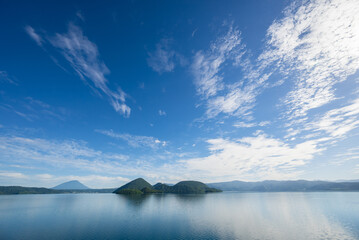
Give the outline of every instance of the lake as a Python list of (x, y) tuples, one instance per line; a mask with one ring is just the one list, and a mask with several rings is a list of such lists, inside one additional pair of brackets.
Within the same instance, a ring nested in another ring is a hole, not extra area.
[(202, 195), (191, 195), (159, 194), (143, 196), (128, 196), (112, 194), (65, 194), (31, 195), (6, 195), (0, 196), (0, 239), (153, 239), (325, 239), (359, 239), (359, 192), (272, 193), (250, 193), (224, 192)]

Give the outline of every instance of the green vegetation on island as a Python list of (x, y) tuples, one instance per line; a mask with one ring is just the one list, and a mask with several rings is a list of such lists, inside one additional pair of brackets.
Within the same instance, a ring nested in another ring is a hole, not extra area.
[(40, 187), (32, 187), (12, 186), (0, 186), (0, 195), (24, 194), (50, 194), (71, 193), (112, 193), (115, 189), (87, 189), (79, 190), (81, 189), (75, 190), (77, 189), (59, 190)]
[(221, 192), (221, 190), (213, 188), (208, 187), (207, 185), (201, 182), (195, 181), (181, 181), (168, 189), (166, 192), (172, 193), (185, 194), (200, 194), (214, 192)]
[(9, 194), (48, 194), (61, 193), (61, 192), (56, 190), (45, 188), (28, 187), (14, 186), (0, 186), (0, 195)]
[(160, 193), (164, 193), (187, 194), (201, 194), (215, 192), (221, 192), (221, 190), (209, 187), (203, 183), (196, 181), (184, 181), (180, 182), (173, 186), (171, 186), (162, 183), (158, 183), (153, 186), (146, 181), (142, 178), (138, 178), (124, 185), (117, 189), (114, 193), (121, 194), (139, 194)]
[(114, 191), (114, 193), (121, 194), (143, 194), (143, 192), (141, 190), (146, 188), (151, 189), (152, 189), (152, 185), (146, 181), (142, 178), (138, 178), (122, 186)]

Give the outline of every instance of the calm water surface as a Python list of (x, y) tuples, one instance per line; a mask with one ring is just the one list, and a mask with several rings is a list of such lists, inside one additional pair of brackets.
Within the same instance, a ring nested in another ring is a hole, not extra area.
[(342, 193), (336, 192), (314, 193), (243, 193), (225, 192), (205, 195), (153, 195), (132, 197), (112, 194), (65, 194), (43, 195), (12, 195), (0, 196), (0, 239), (174, 239), (341, 239), (359, 239), (359, 193)]

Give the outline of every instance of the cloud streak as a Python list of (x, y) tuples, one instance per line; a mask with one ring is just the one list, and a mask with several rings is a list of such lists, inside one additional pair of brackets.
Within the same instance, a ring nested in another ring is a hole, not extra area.
[[(244, 118), (252, 113), (251, 111), (255, 106), (257, 97), (267, 85), (267, 81), (272, 73), (264, 73), (262, 67), (253, 65), (246, 53), (246, 46), (242, 43), (241, 34), (236, 28), (230, 26), (228, 32), (211, 43), (209, 51), (199, 51), (195, 54), (191, 68), (198, 94), (200, 95), (205, 104), (207, 118), (213, 118), (222, 113), (227, 116), (241, 116)], [(244, 76), (235, 79), (226, 79), (223, 70), (230, 63), (235, 67), (241, 67)]]
[(147, 62), (150, 67), (155, 71), (161, 74), (165, 72), (172, 72), (175, 68), (176, 64), (185, 65), (186, 61), (184, 57), (179, 53), (171, 48), (171, 42), (173, 42), (169, 39), (163, 39), (157, 44), (156, 45), (156, 49), (152, 52), (148, 53), (149, 57), (147, 58)]
[(149, 136), (141, 136), (133, 135), (125, 133), (116, 133), (111, 130), (96, 130), (96, 132), (100, 133), (105, 135), (116, 139), (120, 139), (126, 141), (130, 146), (135, 148), (144, 147), (148, 147), (154, 149), (156, 149), (161, 146), (163, 147), (167, 145), (167, 141), (160, 141), (159, 139)]
[[(109, 80), (105, 77), (110, 73), (110, 71), (102, 60), (101, 60), (99, 52), (96, 44), (92, 42), (84, 35), (82, 30), (77, 26), (71, 23), (69, 23), (68, 32), (61, 34), (56, 32), (55, 36), (46, 38), (47, 43), (58, 49), (71, 66), (84, 82), (99, 94), (103, 94), (107, 96), (112, 107), (118, 112), (122, 114), (126, 117), (129, 117), (132, 109), (125, 103), (127, 95), (119, 86), (115, 91), (109, 88)], [(35, 33), (32, 27), (28, 26), (26, 29), (27, 33), (37, 42), (42, 44), (44, 41), (42, 37)]]
[(194, 173), (199, 177), (211, 179), (211, 181), (219, 180), (248, 179), (292, 179), (297, 177), (302, 173), (298, 168), (303, 166), (313, 159), (315, 155), (323, 151), (325, 149), (319, 146), (320, 141), (310, 140), (291, 146), (280, 140), (268, 136), (264, 134), (251, 137), (246, 137), (239, 139), (225, 139), (221, 138), (208, 140), (210, 154), (206, 157), (189, 159), (181, 161), (187, 171)]
[(306, 116), (309, 110), (320, 107), (336, 99), (334, 85), (347, 79), (347, 77), (355, 73), (359, 67), (359, 23), (359, 17), (357, 13), (359, 10), (359, 2), (354, 0), (334, 0), (330, 1), (320, 0), (314, 0), (312, 1), (301, 1), (291, 5), (285, 9), (283, 18), (274, 22), (269, 28), (267, 32), (267, 49), (259, 58), (264, 65), (275, 65), (287, 79), (291, 78), (295, 79), (295, 85), (294, 89), (290, 91), (284, 99), (284, 103), (289, 107), (288, 114), (291, 118)]
[(167, 115), (165, 111), (163, 110), (159, 110), (158, 112), (160, 116), (166, 116)]
[(15, 164), (20, 164), (24, 166), (31, 166), (39, 164), (44, 167), (55, 167), (61, 169), (71, 169), (86, 170), (94, 172), (106, 172), (110, 174), (114, 172), (114, 169), (118, 169), (128, 160), (128, 156), (121, 154), (104, 153), (87, 147), (85, 142), (72, 140), (68, 141), (54, 141), (37, 138), (29, 138), (18, 136), (2, 136), (0, 140), (2, 144), (0, 147), (1, 158), (2, 163)]
[(38, 46), (42, 46), (42, 45), (44, 41), (42, 37), (37, 33), (35, 31), (31, 26), (26, 26), (25, 29), (26, 33), (35, 41)]
[[(114, 176), (92, 175), (65, 175), (59, 176), (46, 173), (38, 174), (25, 174), (18, 172), (0, 172), (0, 179), (1, 185), (5, 185), (2, 182), (6, 183), (6, 185), (17, 185), (32, 187), (30, 186), (53, 187), (67, 181), (73, 180), (77, 180), (83, 183), (87, 186), (91, 188), (109, 188), (111, 187), (116, 188), (131, 180), (120, 176)], [(31, 180), (31, 183), (28, 182)]]
[(14, 78), (9, 76), (9, 74), (5, 71), (0, 71), (0, 82), (5, 82), (10, 83), (16, 85), (18, 85), (18, 83)]
[(241, 43), (240, 32), (231, 27), (226, 35), (219, 38), (213, 43), (212, 43), (209, 51), (207, 52), (199, 51), (195, 54), (191, 68), (193, 73), (198, 94), (206, 99), (217, 94), (217, 92), (224, 89), (223, 81), (223, 77), (219, 74), (223, 63), (227, 61), (235, 51), (237, 51), (242, 48)]

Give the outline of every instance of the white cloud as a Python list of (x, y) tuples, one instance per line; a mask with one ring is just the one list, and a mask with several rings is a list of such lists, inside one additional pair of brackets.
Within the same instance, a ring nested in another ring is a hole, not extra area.
[(159, 73), (160, 74), (164, 72), (172, 72), (174, 69), (176, 64), (185, 65), (186, 61), (183, 56), (171, 48), (171, 40), (167, 39), (162, 39), (156, 46), (156, 50), (153, 52), (149, 52), (148, 54), (149, 56), (147, 60), (148, 65), (155, 71)]
[(285, 17), (274, 22), (269, 28), (267, 32), (268, 41), (267, 39), (268, 49), (259, 57), (264, 65), (276, 65), (287, 78), (295, 79), (295, 88), (287, 94), (284, 102), (289, 106), (288, 114), (292, 118), (305, 116), (309, 110), (322, 106), (336, 99), (334, 85), (347, 79), (347, 77), (355, 73), (359, 67), (359, 14), (359, 2), (355, 0), (315, 0), (311, 1), (304, 1), (291, 5), (285, 9)]
[(220, 73), (221, 67), (228, 59), (232, 57), (233, 52), (240, 50), (242, 48), (241, 44), (241, 40), (239, 31), (234, 29), (231, 26), (229, 30), (225, 36), (221, 37), (211, 44), (211, 48), (208, 52), (204, 52), (200, 51), (195, 54), (193, 62), (191, 67), (193, 75), (194, 75), (198, 93), (205, 98), (208, 98), (217, 94), (217, 92), (224, 89), (223, 78)]
[(291, 179), (295, 178), (301, 173), (298, 168), (307, 164), (317, 154), (325, 150), (319, 146), (319, 141), (311, 140), (307, 141), (291, 146), (278, 139), (272, 138), (264, 134), (261, 134), (253, 137), (246, 137), (239, 139), (234, 139), (230, 140), (221, 138), (208, 140), (209, 145), (210, 155), (205, 157), (189, 159), (180, 161), (188, 172), (195, 173), (197, 177), (210, 179), (210, 181), (221, 180), (246, 179), (252, 178), (257, 180), (264, 179)]
[(37, 138), (30, 138), (15, 136), (2, 136), (0, 139), (1, 143), (0, 150), (1, 159), (2, 163), (7, 163), (11, 165), (18, 164), (25, 167), (30, 166), (38, 166), (47, 167), (49, 166), (64, 169), (72, 169), (85, 170), (93, 172), (106, 172), (109, 174), (123, 172), (123, 166), (127, 164), (128, 156), (122, 154), (110, 153), (104, 153), (87, 147), (85, 142), (72, 140), (66, 141), (56, 141)]
[[(226, 116), (246, 117), (251, 115), (256, 103), (256, 98), (266, 88), (281, 85), (287, 80), (294, 80), (294, 89), (288, 92), (282, 103), (288, 106), (286, 117), (293, 120), (298, 117), (305, 118), (309, 110), (320, 107), (338, 98), (335, 94), (335, 84), (345, 81), (350, 76), (357, 72), (359, 65), (359, 15), (359, 2), (355, 0), (314, 0), (310, 1), (298, 1), (292, 4), (284, 10), (284, 17), (273, 22), (267, 31), (266, 48), (252, 64), (248, 57), (252, 54), (248, 54), (237, 30), (230, 28), (227, 34), (214, 41), (209, 51), (204, 52), (200, 51), (196, 53), (191, 68), (198, 93), (202, 96), (205, 102), (207, 118), (213, 118), (222, 113)], [(243, 71), (243, 77), (231, 84), (227, 82), (223, 67), (232, 61), (234, 66), (240, 66)], [(269, 77), (277, 75), (279, 69), (279, 79)]]
[(36, 42), (38, 46), (42, 46), (42, 45), (44, 41), (42, 37), (38, 34), (35, 31), (31, 26), (27, 26), (26, 25), (25, 30), (30, 37)]
[(13, 178), (18, 178), (16, 179), (20, 178), (21, 179), (26, 178), (26, 175), (23, 174), (18, 172), (0, 172), (0, 176), (2, 177)]
[(131, 109), (125, 104), (126, 94), (120, 87), (116, 91), (112, 91), (108, 86), (108, 79), (104, 76), (110, 73), (109, 69), (99, 57), (99, 53), (96, 45), (85, 36), (80, 28), (70, 23), (68, 33), (62, 34), (57, 33), (54, 37), (50, 39), (50, 43), (61, 50), (63, 55), (83, 80), (87, 79), (91, 80), (95, 87), (100, 90), (109, 97), (109, 100), (114, 109), (119, 112), (128, 117), (130, 115)]
[(14, 113), (19, 116), (29, 121), (32, 121), (46, 118), (64, 120), (68, 114), (67, 110), (61, 107), (52, 106), (44, 102), (31, 97), (27, 97), (23, 100), (19, 99), (16, 100), (9, 98), (6, 100), (10, 103), (4, 103), (0, 104), (0, 109), (2, 109)]
[(34, 186), (51, 188), (64, 182), (73, 180), (77, 180), (91, 188), (115, 188), (120, 186), (131, 180), (125, 177), (117, 176), (89, 175), (85, 175), (81, 176), (77, 175), (65, 175), (59, 176), (46, 173), (40, 174), (25, 174), (18, 172), (0, 172), (0, 181), (1, 185), (18, 185), (32, 187)]
[[(191, 68), (195, 83), (197, 88), (197, 92), (205, 102), (206, 110), (206, 117), (213, 118), (217, 116), (221, 113), (231, 116), (240, 116), (244, 117), (251, 114), (256, 102), (256, 97), (261, 93), (264, 88), (268, 86), (267, 81), (272, 73), (264, 73), (263, 69), (260, 65), (256, 66), (252, 64), (248, 57), (245, 56), (246, 53), (245, 46), (242, 42), (240, 32), (231, 26), (226, 35), (220, 37), (211, 44), (210, 50), (205, 52), (200, 51), (195, 54)], [(236, 67), (241, 67), (243, 73), (243, 77), (236, 79), (232, 79), (226, 80), (224, 74), (225, 63), (231, 63)]]
[(166, 116), (167, 115), (165, 111), (161, 110), (158, 111), (160, 112), (158, 112), (160, 116)]
[(319, 131), (324, 132), (333, 139), (338, 138), (345, 137), (349, 131), (353, 130), (359, 126), (359, 98), (348, 105), (340, 108), (333, 109), (327, 112), (320, 118), (314, 121), (307, 124), (306, 130), (315, 131)]
[(259, 126), (262, 127), (269, 125), (271, 123), (268, 121), (263, 121), (258, 123), (252, 122), (238, 122), (233, 125), (234, 126), (238, 128), (250, 128)]
[(352, 161), (353, 161), (357, 162), (359, 159), (359, 147), (356, 147), (347, 149), (343, 152), (339, 153), (335, 155), (333, 160), (329, 162), (331, 163), (329, 164), (340, 166), (347, 162)]
[(123, 133), (122, 134), (116, 133), (111, 130), (96, 130), (96, 132), (100, 133), (113, 138), (120, 139), (121, 139), (125, 141), (131, 146), (135, 148), (142, 147), (149, 147), (153, 149), (157, 149), (159, 146), (163, 146), (163, 147), (167, 145), (167, 141), (160, 141), (159, 139), (149, 136), (140, 136)]
[[(54, 47), (58, 48), (62, 54), (83, 81), (91, 87), (96, 93), (101, 94), (96, 90), (99, 90), (108, 97), (110, 103), (117, 113), (118, 112), (127, 117), (130, 115), (131, 111), (130, 107), (125, 104), (127, 95), (119, 86), (116, 91), (112, 90), (108, 87), (109, 82), (106, 77), (110, 72), (104, 62), (100, 59), (100, 55), (96, 44), (92, 42), (85, 36), (80, 28), (70, 22), (68, 32), (63, 34), (57, 33), (52, 37), (46, 38), (47, 42), (51, 44)], [(37, 33), (36, 35), (41, 39), (41, 44), (45, 41)], [(26, 29), (33, 29), (29, 25)]]

